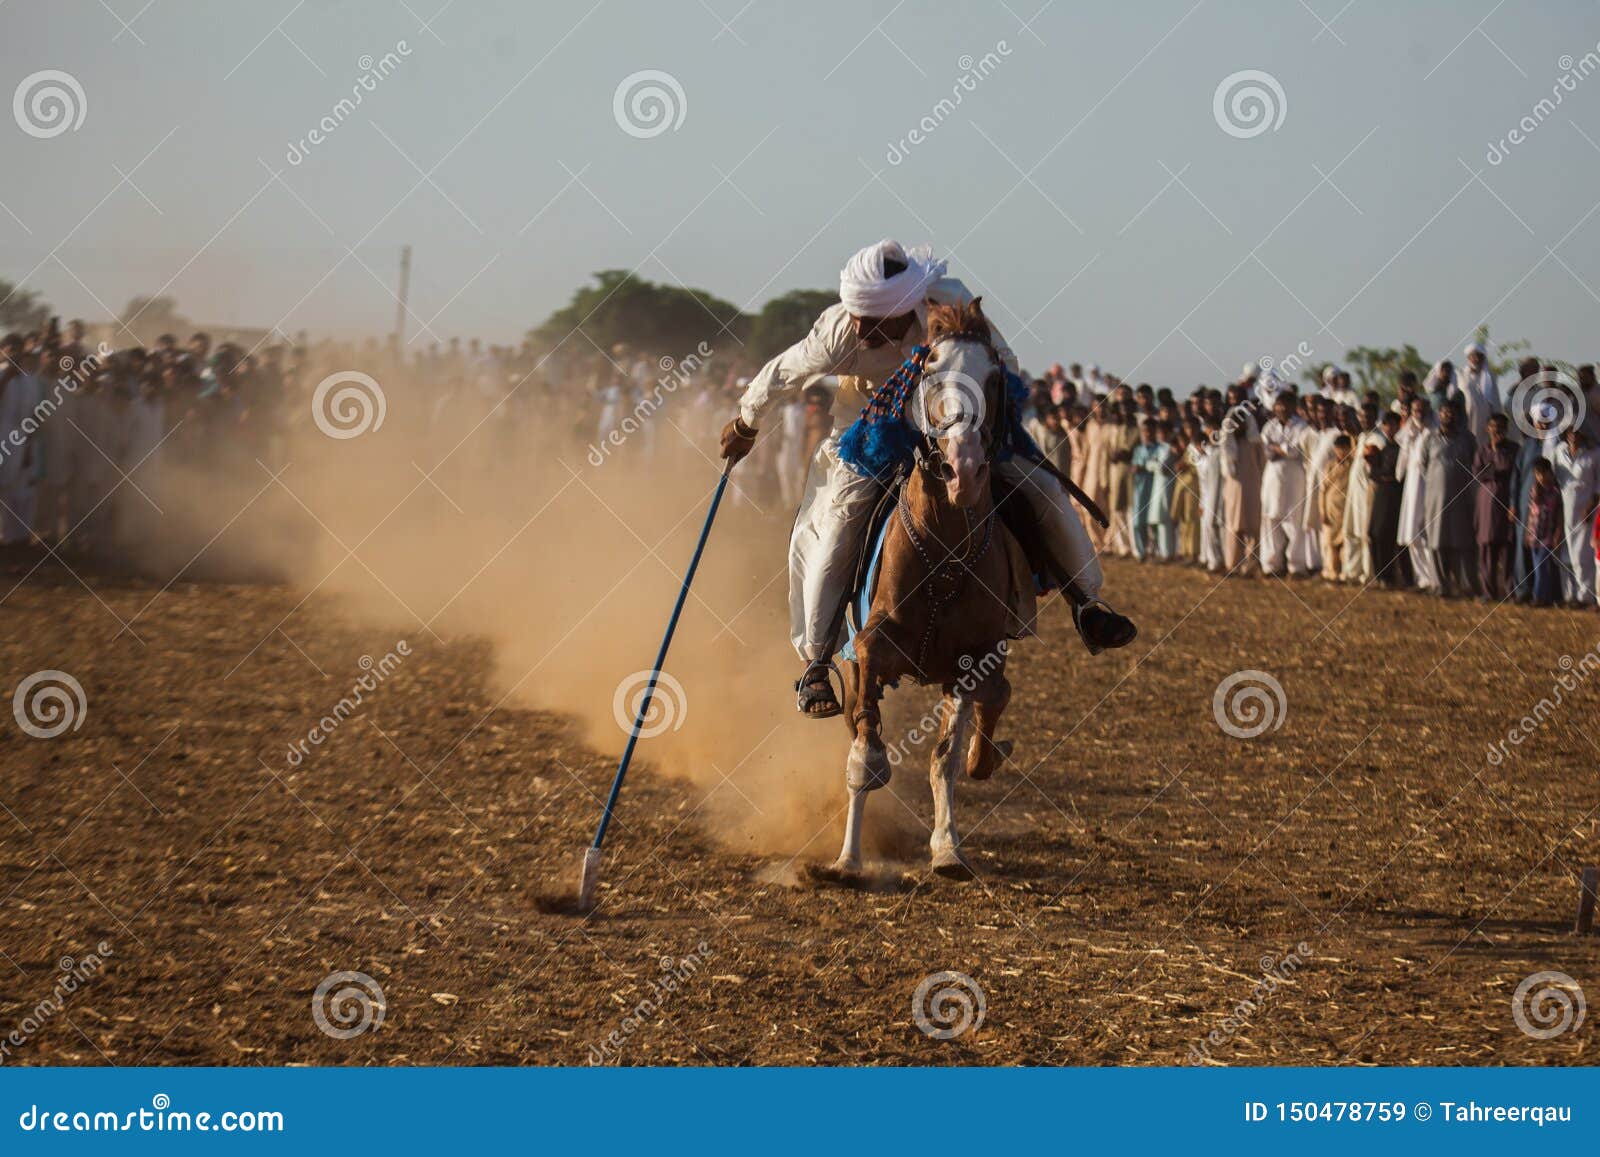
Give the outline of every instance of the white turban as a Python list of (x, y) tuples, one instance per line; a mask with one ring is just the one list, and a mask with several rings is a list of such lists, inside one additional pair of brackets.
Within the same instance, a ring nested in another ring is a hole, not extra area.
[(1255, 361), (1248, 361), (1243, 364), (1241, 371), (1241, 380), (1248, 381), (1252, 381), (1259, 377), (1261, 372), (1261, 367), (1259, 363)]
[(1285, 391), (1286, 385), (1277, 373), (1275, 368), (1268, 368), (1261, 374), (1255, 388), (1255, 393), (1262, 405), (1271, 406), (1279, 394)]
[(1474, 341), (1465, 347), (1464, 354), (1469, 355), (1476, 353), (1482, 355), (1486, 355), (1486, 348), (1482, 343)]
[[(930, 247), (923, 246), (907, 251), (897, 241), (885, 240), (856, 252), (840, 274), (840, 298), (848, 312), (858, 317), (889, 318), (911, 312), (923, 304), (930, 286), (945, 275), (946, 262), (933, 260)], [(891, 277), (885, 277), (884, 270), (887, 258), (905, 262), (905, 269)]]
[(1448, 374), (1445, 372), (1443, 360), (1434, 364), (1423, 384), (1424, 392), (1431, 393), (1437, 390), (1449, 388), (1455, 382), (1455, 373), (1453, 367)]
[(1332, 385), (1341, 371), (1337, 365), (1331, 363), (1324, 367), (1321, 376), (1322, 382), (1326, 385)]

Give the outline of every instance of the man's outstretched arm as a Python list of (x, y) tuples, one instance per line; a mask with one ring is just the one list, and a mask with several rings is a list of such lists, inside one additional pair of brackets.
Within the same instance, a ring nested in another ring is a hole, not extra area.
[(854, 338), (848, 315), (841, 306), (834, 306), (823, 313), (806, 337), (770, 360), (750, 382), (739, 402), (739, 414), (724, 427), (721, 437), (721, 456), (737, 461), (750, 452), (761, 422), (774, 407), (791, 398), (815, 377), (847, 373), (854, 358)]

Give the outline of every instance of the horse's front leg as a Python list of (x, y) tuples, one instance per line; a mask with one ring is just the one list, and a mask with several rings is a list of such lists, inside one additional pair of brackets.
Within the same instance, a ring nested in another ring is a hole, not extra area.
[(960, 839), (954, 824), (954, 787), (958, 770), (966, 763), (968, 746), (975, 729), (975, 703), (967, 694), (947, 692), (942, 703), (943, 719), (940, 736), (930, 761), (930, 776), (934, 805), (934, 826), (930, 841), (932, 870), (940, 875), (955, 879), (971, 879), (977, 874), (960, 850)]
[(854, 677), (846, 699), (851, 708), (850, 724), (855, 735), (847, 761), (846, 778), (849, 800), (843, 845), (832, 871), (845, 876), (859, 875), (861, 869), (861, 830), (868, 793), (889, 783), (891, 768), (879, 730), (881, 725), (880, 704), (883, 689), (881, 679), (874, 673), (868, 650), (858, 635), (858, 659), (854, 667)]

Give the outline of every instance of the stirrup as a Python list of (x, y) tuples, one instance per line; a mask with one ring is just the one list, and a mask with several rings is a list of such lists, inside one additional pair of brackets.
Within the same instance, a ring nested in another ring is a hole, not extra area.
[[(843, 713), (839, 698), (834, 693), (832, 678), (827, 678), (826, 689), (810, 685), (816, 672), (831, 672), (833, 676), (838, 676), (842, 687), (843, 678), (836, 664), (829, 660), (815, 659), (809, 661), (801, 677), (795, 684), (797, 708), (804, 717), (815, 719), (833, 718)], [(809, 708), (816, 703), (826, 704), (822, 710), (814, 711)]]
[[(1091, 655), (1097, 655), (1106, 649), (1124, 646), (1132, 642), (1137, 635), (1137, 627), (1131, 620), (1115, 611), (1107, 604), (1098, 598), (1086, 597), (1081, 601), (1073, 601), (1073, 619), (1080, 636)], [(1091, 641), (1085, 631), (1082, 617), (1085, 612), (1093, 608), (1113, 617), (1126, 625), (1125, 634), (1120, 638), (1099, 642)]]

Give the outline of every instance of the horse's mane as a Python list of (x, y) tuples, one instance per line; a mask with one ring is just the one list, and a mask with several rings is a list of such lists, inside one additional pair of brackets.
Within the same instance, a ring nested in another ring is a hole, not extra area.
[(949, 337), (977, 341), (993, 349), (993, 340), (991, 328), (981, 309), (981, 296), (961, 305), (930, 304), (927, 311), (927, 339), (930, 343), (940, 338)]

